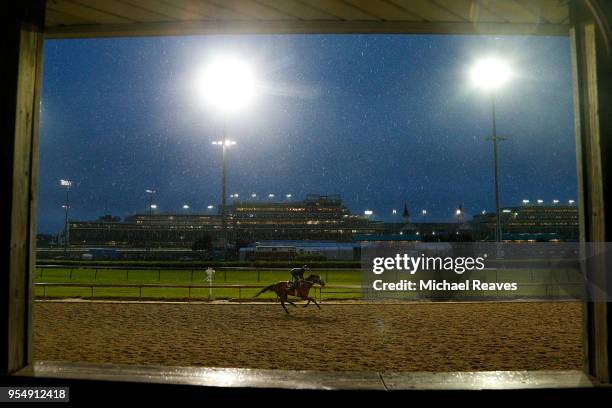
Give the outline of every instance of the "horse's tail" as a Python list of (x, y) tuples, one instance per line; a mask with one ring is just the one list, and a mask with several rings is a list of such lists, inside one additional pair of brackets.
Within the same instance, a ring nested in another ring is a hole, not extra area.
[(272, 284), (270, 285), (265, 287), (258, 292), (254, 297), (256, 297), (267, 291), (273, 290), (273, 289), (276, 284)]

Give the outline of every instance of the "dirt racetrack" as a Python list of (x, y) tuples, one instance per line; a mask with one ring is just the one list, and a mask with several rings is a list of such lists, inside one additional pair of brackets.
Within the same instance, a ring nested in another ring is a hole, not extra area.
[(580, 369), (582, 356), (581, 329), (581, 304), (568, 302), (534, 303), (336, 304), (323, 304), (320, 311), (314, 307), (291, 309), (292, 314), (287, 316), (278, 304), (251, 305), (245, 304), (202, 304), (43, 302), (35, 305), (35, 359), (128, 364), (235, 367), (290, 369), (383, 371), (387, 370), (414, 371)]

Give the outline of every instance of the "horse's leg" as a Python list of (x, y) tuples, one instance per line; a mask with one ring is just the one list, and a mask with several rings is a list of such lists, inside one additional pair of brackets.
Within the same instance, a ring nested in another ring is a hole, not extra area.
[(285, 295), (284, 298), (285, 301), (295, 307), (297, 307), (293, 302), (288, 300), (289, 293), (285, 292), (284, 295)]
[(285, 305), (285, 303), (283, 299), (281, 297), (281, 304), (283, 308), (286, 312), (288, 315), (289, 313), (289, 312)]
[(318, 304), (314, 298), (310, 297), (309, 296), (308, 301), (310, 301), (314, 302), (314, 304), (319, 308), (317, 309), (321, 309), (320, 305)]
[(299, 295), (302, 300), (307, 300), (307, 303), (303, 306), (304, 308), (308, 306), (310, 303), (312, 299), (312, 298), (308, 296), (308, 293), (310, 288), (307, 289), (309, 290), (301, 291), (300, 291)]

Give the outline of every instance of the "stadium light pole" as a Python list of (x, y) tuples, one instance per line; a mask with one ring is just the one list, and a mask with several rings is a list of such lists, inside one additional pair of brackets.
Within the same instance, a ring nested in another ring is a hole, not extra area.
[(457, 221), (458, 224), (463, 224), (464, 222), (464, 217), (463, 206), (462, 204), (458, 206), (455, 212), (455, 214)]
[[(156, 190), (150, 189), (146, 189), (145, 192), (149, 197), (149, 202), (148, 206), (149, 214), (149, 224), (151, 228), (152, 226), (152, 212), (155, 207), (156, 209), (156, 205), (154, 208), (153, 200), (153, 196), (156, 192)], [(147, 250), (150, 250), (150, 240), (148, 240), (147, 243)], [(153, 234), (150, 234), (151, 239)]]
[(244, 61), (236, 57), (226, 56), (212, 61), (204, 70), (198, 80), (198, 90), (206, 102), (222, 114), (223, 120), (223, 129), (222, 140), (213, 143), (222, 147), (222, 173), (221, 204), (220, 213), (222, 224), (222, 238), (223, 258), (226, 258), (227, 248), (226, 189), (227, 171), (227, 150), (229, 146), (237, 144), (227, 138), (227, 117), (236, 113), (246, 107), (252, 101), (255, 91), (255, 80), (251, 67)]
[(66, 257), (69, 243), (69, 224), (68, 220), (69, 214), (69, 195), (70, 189), (72, 185), (72, 181), (68, 180), (60, 179), (60, 186), (66, 189), (65, 203), (63, 206), (65, 211), (64, 230), (64, 255)]
[(490, 97), (491, 104), (492, 124), (492, 136), (486, 139), (493, 142), (494, 175), (495, 191), (496, 215), (495, 242), (501, 242), (502, 237), (500, 205), (498, 151), (498, 141), (506, 140), (506, 138), (497, 136), (496, 111), (496, 91), (509, 81), (512, 75), (510, 68), (504, 61), (494, 58), (486, 58), (475, 63), (470, 73), (472, 84), (488, 93)]
[(149, 221), (151, 221), (152, 213), (153, 208), (154, 208), (152, 200), (153, 200), (153, 196), (156, 192), (156, 190), (151, 189), (147, 189), (144, 191), (148, 194), (149, 198), (149, 206), (148, 204), (149, 212)]
[(190, 208), (191, 208), (189, 204), (183, 204), (182, 207), (183, 210), (186, 215), (187, 216), (183, 217), (183, 235), (181, 235), (181, 240), (183, 240), (183, 238), (186, 234), (188, 222), (188, 219), (187, 214), (188, 216), (190, 212)]
[(214, 145), (218, 145), (222, 146), (222, 177), (221, 184), (222, 184), (220, 213), (222, 225), (222, 241), (224, 258), (225, 258), (227, 242), (227, 229), (226, 204), (227, 193), (226, 195), (227, 187), (227, 151), (228, 147), (236, 144), (237, 142), (227, 139), (226, 126), (226, 121), (224, 118), (223, 133), (223, 139), (220, 141), (215, 141), (211, 143)]

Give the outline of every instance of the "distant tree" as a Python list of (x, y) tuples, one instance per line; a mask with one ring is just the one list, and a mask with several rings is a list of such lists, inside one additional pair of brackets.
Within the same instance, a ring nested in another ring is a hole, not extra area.
[(192, 250), (195, 251), (211, 250), (213, 246), (213, 241), (211, 236), (209, 235), (204, 235), (194, 241), (192, 246)]

